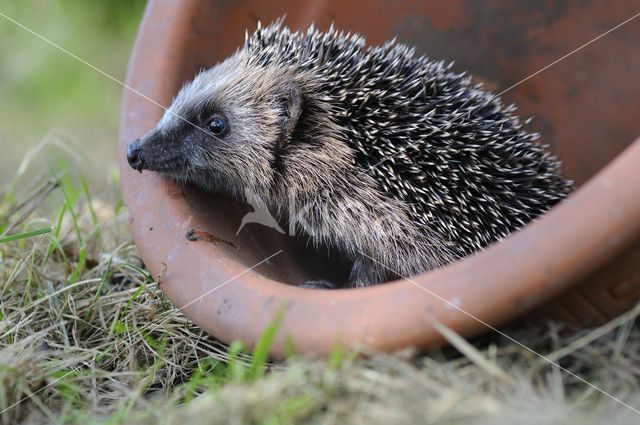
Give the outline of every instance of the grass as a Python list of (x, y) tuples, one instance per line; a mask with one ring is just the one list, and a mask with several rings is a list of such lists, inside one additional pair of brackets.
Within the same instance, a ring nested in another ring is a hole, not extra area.
[[(631, 410), (498, 335), (489, 335), (467, 343), (447, 328), (439, 330), (455, 347), (418, 354), (410, 350), (393, 354), (366, 352), (367, 358), (336, 348), (327, 359), (291, 355), (286, 361), (275, 365), (268, 362), (268, 350), (285, 310), (276, 318), (250, 353), (238, 341), (227, 347), (202, 331), (173, 308), (145, 269), (129, 234), (126, 209), (109, 204), (92, 195), (90, 183), (69, 163), (60, 159), (40, 181), (9, 182), (0, 194), (0, 234), (4, 234), (0, 251), (0, 423), (118, 424), (237, 423), (262, 424), (325, 423), (353, 424), (406, 423), (458, 424), (545, 423), (633, 423), (639, 417)], [(629, 405), (640, 407), (640, 327), (636, 322), (640, 307), (600, 328), (573, 334), (556, 323), (506, 328), (507, 333)]]
[(26, 238), (43, 234), (48, 233), (52, 231), (52, 227), (48, 226), (47, 227), (40, 229), (35, 230), (22, 233), (4, 237), (0, 238), (0, 243), (2, 243)]

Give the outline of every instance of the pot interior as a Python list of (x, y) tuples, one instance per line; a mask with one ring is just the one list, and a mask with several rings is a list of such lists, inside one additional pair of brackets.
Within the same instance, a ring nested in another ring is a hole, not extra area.
[[(496, 94), (508, 89), (502, 97), (505, 103), (516, 103), (520, 117), (534, 117), (528, 129), (541, 133), (541, 142), (551, 145), (551, 150), (563, 160), (566, 177), (575, 180), (577, 188), (620, 153), (640, 132), (637, 103), (640, 98), (640, 85), (636, 83), (640, 51), (636, 46), (640, 33), (640, 26), (629, 24), (602, 38), (518, 85), (511, 87), (636, 13), (630, 5), (578, 1), (556, 2), (483, 2), (463, 1), (447, 2), (391, 1), (315, 2), (272, 1), (221, 2), (200, 2), (193, 14), (189, 31), (182, 38), (181, 55), (176, 61), (175, 92), (200, 69), (210, 67), (234, 52), (243, 43), (245, 28), (250, 32), (256, 27), (258, 18), (266, 25), (286, 12), (285, 24), (294, 29), (304, 29), (313, 22), (321, 29), (327, 29), (332, 22), (340, 29), (358, 32), (366, 36), (369, 44), (377, 44), (394, 37), (416, 48), (416, 52), (436, 60), (455, 61), (454, 71), (468, 70), (474, 78)], [(258, 268), (260, 273), (272, 279), (291, 284), (322, 278), (338, 281), (346, 279), (348, 265), (338, 258), (331, 258), (324, 249), (310, 249), (303, 240), (295, 240), (261, 224), (250, 223), (236, 236), (242, 217), (253, 209), (222, 194), (205, 193), (188, 186), (183, 191), (201, 231), (231, 242), (233, 246), (221, 245), (248, 268), (282, 248), (284, 252)]]

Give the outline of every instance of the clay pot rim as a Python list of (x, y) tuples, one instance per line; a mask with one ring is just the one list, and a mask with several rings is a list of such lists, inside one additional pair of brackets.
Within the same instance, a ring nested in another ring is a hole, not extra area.
[[(184, 309), (185, 314), (210, 333), (227, 342), (238, 338), (251, 347), (283, 304), (287, 310), (271, 352), (277, 356), (285, 355), (286, 336), (292, 336), (299, 351), (329, 352), (337, 341), (348, 346), (363, 344), (384, 350), (398, 349), (407, 345), (427, 346), (442, 342), (442, 338), (427, 319), (431, 316), (465, 336), (475, 334), (485, 326), (503, 323), (565, 291), (586, 275), (629, 247), (640, 234), (640, 199), (633, 189), (640, 186), (640, 173), (635, 172), (636, 164), (640, 164), (640, 138), (605, 168), (545, 216), (484, 251), (443, 268), (411, 278), (373, 287), (332, 291), (317, 291), (290, 286), (267, 278), (236, 262), (215, 270), (216, 281), (224, 283), (213, 293), (191, 305), (180, 284), (196, 276), (175, 267), (162, 283), (161, 288), (178, 307), (189, 306)], [(187, 221), (186, 206), (180, 199), (169, 198), (160, 177), (138, 176), (128, 166), (125, 155), (126, 144), (133, 140), (132, 133), (140, 135), (140, 124), (134, 125), (131, 117), (150, 108), (134, 94), (126, 91), (123, 100), (119, 152), (123, 197), (133, 218), (162, 203), (166, 207), (164, 222), (156, 222), (157, 233), (152, 238), (136, 220), (132, 224), (132, 232), (145, 262), (155, 277), (166, 267), (166, 258), (158, 256), (158, 234), (173, 216)], [(161, 11), (154, 1), (147, 8), (128, 71), (127, 86), (141, 87), (139, 76), (144, 74), (151, 58), (155, 74), (172, 78), (177, 74), (175, 60), (183, 51), (184, 39), (174, 38), (155, 53), (141, 52), (145, 40), (188, 27), (187, 21), (195, 10), (195, 2), (171, 12)], [(181, 255), (204, 261), (221, 255), (219, 249), (209, 244), (184, 245)], [(242, 306), (230, 316), (217, 316), (211, 312), (223, 297)], [(146, 87), (143, 93), (155, 100), (171, 98), (166, 88)], [(135, 197), (146, 189), (157, 201), (155, 205), (136, 203)], [(415, 300), (425, 290), (440, 297), (436, 302)], [(167, 229), (163, 235), (167, 244), (180, 242)], [(162, 29), (152, 27), (149, 20), (167, 18)], [(243, 313), (251, 317), (251, 323), (238, 321)]]

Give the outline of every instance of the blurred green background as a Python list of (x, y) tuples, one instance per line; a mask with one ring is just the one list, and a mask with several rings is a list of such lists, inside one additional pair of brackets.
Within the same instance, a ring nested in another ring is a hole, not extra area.
[[(70, 167), (75, 167), (91, 180), (93, 191), (114, 190), (113, 180), (117, 180), (116, 150), (120, 104), (123, 87), (0, 16), (0, 165), (0, 186), (13, 180), (26, 153), (39, 145), (44, 147), (37, 153), (24, 175), (50, 173), (46, 162), (62, 155)], [(38, 33), (119, 80), (124, 81), (128, 60), (146, 0), (1, 0), (0, 12)]]

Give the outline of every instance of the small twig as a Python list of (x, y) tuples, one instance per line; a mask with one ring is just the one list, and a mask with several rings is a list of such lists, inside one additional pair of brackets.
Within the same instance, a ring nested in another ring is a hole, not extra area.
[(564, 357), (588, 345), (592, 342), (609, 333), (618, 327), (640, 316), (640, 302), (635, 307), (605, 324), (595, 329), (586, 335), (572, 342), (566, 346), (546, 355), (547, 359), (555, 362)]
[(48, 189), (51, 184), (58, 186), (61, 177), (67, 173), (65, 171), (60, 172), (52, 178), (43, 183), (32, 193), (23, 201), (9, 209), (6, 216), (11, 216), (21, 209), (35, 198), (44, 191)]
[(53, 190), (59, 186), (58, 179), (56, 176), (56, 180), (50, 180), (41, 186), (31, 195), (27, 199), (11, 209), (7, 214), (7, 217), (9, 217), (21, 209), (25, 208), (21, 215), (11, 222), (11, 223), (0, 236), (1, 238), (8, 234), (13, 228), (20, 224), (29, 217), (34, 210), (40, 205)]
[(454, 347), (471, 361), (490, 375), (512, 384), (515, 383), (514, 379), (498, 366), (494, 363), (490, 361), (476, 348), (457, 333), (443, 324), (434, 317), (430, 315), (426, 318), (434, 328), (438, 332)]
[(233, 242), (215, 236), (210, 233), (203, 231), (197, 231), (194, 229), (192, 229), (185, 234), (185, 238), (190, 241), (198, 241), (202, 240), (207, 241), (216, 245), (221, 242), (226, 244), (232, 247), (237, 249)]

